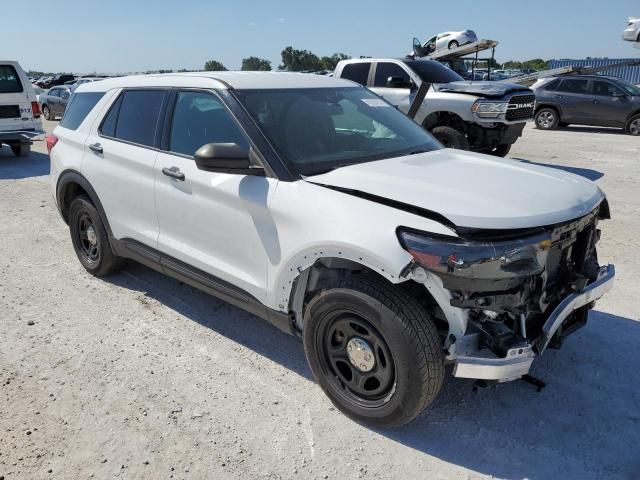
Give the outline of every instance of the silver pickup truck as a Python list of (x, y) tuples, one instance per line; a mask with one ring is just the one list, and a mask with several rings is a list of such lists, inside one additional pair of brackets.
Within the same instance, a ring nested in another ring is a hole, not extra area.
[(428, 130), (446, 147), (469, 150), (501, 156), (505, 156), (515, 141), (521, 136), (525, 123), (533, 119), (535, 96), (531, 89), (523, 86), (501, 82), (467, 82), (452, 70), (433, 60), (363, 58), (338, 62), (334, 76), (354, 81), (367, 87), (406, 114), (421, 84), (426, 81), (431, 87), (413, 119)]

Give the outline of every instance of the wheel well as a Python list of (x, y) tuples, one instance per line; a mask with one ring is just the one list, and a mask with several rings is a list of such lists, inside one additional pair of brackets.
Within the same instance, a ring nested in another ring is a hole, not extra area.
[(640, 109), (637, 110), (628, 115), (627, 120), (628, 121), (635, 116), (639, 115), (640, 113)]
[(440, 112), (434, 112), (428, 115), (424, 120), (422, 124), (423, 128), (429, 131), (438, 126), (449, 126), (466, 134), (466, 124), (462, 118), (451, 112), (442, 111)]
[(69, 212), (69, 208), (74, 198), (80, 195), (89, 196), (85, 189), (78, 183), (74, 181), (68, 181), (63, 188), (62, 192), (60, 194), (59, 199), (60, 211), (64, 220), (68, 223)]
[(345, 258), (326, 257), (318, 260), (304, 271), (295, 279), (290, 298), (289, 307), (295, 328), (302, 332), (304, 314), (307, 304), (317, 292), (325, 288), (336, 280), (357, 275), (373, 277), (384, 280), (392, 288), (398, 288), (413, 296), (431, 313), (439, 332), (444, 339), (448, 331), (448, 323), (444, 314), (434, 298), (424, 286), (416, 281), (410, 280), (398, 284), (394, 284), (374, 270), (366, 266)]
[(535, 112), (533, 113), (536, 113), (543, 109), (544, 108), (546, 108), (554, 110), (560, 117), (561, 115), (561, 113), (559, 108), (553, 105), (549, 104), (542, 104), (540, 105), (536, 105)]

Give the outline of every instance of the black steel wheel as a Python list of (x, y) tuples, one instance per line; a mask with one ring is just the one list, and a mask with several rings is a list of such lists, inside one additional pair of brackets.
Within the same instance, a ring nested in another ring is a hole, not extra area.
[(392, 427), (402, 425), (412, 420), (435, 399), (442, 385), (444, 372), (444, 359), (442, 342), (429, 313), (419, 301), (405, 289), (391, 284), (380, 278), (358, 275), (347, 279), (337, 280), (318, 292), (309, 300), (304, 317), (303, 337), (306, 356), (317, 381), (334, 404), (344, 413), (355, 420), (382, 427)]
[(109, 243), (108, 236), (101, 218), (96, 208), (88, 197), (80, 195), (72, 201), (69, 211), (69, 224), (71, 237), (75, 252), (80, 262), (88, 272), (96, 276), (106, 275), (118, 269), (122, 263), (122, 259), (114, 254)]

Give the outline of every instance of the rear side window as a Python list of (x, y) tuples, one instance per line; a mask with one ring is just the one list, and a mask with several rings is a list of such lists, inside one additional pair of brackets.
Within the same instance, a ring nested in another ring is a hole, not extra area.
[(552, 81), (543, 86), (543, 89), (549, 91), (555, 91), (558, 87), (561, 81), (560, 79), (556, 79)]
[(584, 79), (564, 79), (559, 86), (556, 91), (569, 93), (582, 94), (586, 94), (587, 92), (588, 80)]
[(341, 78), (349, 79), (366, 87), (371, 63), (350, 63), (345, 65), (342, 71)]
[(104, 121), (100, 131), (104, 135), (129, 142), (147, 146), (154, 146), (157, 126), (161, 108), (166, 92), (162, 90), (131, 90), (123, 92), (111, 108)]
[(73, 130), (76, 130), (84, 120), (89, 113), (103, 96), (104, 92), (88, 92), (86, 93), (76, 93), (72, 98), (66, 109), (63, 117), (60, 123), (62, 127)]
[(0, 93), (18, 93), (23, 92), (23, 87), (21, 83), (17, 73), (15, 69), (12, 65), (0, 65)]
[(247, 149), (249, 145), (244, 135), (231, 115), (224, 107), (220, 100), (211, 94), (200, 92), (188, 92), (178, 92), (172, 122), (169, 146), (170, 151), (186, 155), (193, 156), (198, 149), (207, 143), (235, 143)]

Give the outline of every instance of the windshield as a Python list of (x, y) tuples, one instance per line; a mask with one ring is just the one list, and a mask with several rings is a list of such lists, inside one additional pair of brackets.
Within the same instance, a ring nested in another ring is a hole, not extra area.
[(457, 81), (463, 81), (464, 79), (454, 71), (438, 62), (431, 60), (405, 60), (405, 64), (408, 66), (419, 76), (422, 81), (430, 83), (447, 83)]
[(417, 152), (431, 151), (442, 147), (432, 136), (400, 112), (379, 97), (364, 88), (316, 88), (249, 90), (236, 90), (235, 93), (264, 135), (283, 160), (297, 173), (305, 176), (319, 174), (344, 166), (395, 157)]
[(618, 79), (618, 85), (625, 90), (625, 94), (626, 93), (633, 96), (640, 96), (640, 88), (639, 88), (627, 81), (626, 80)]

